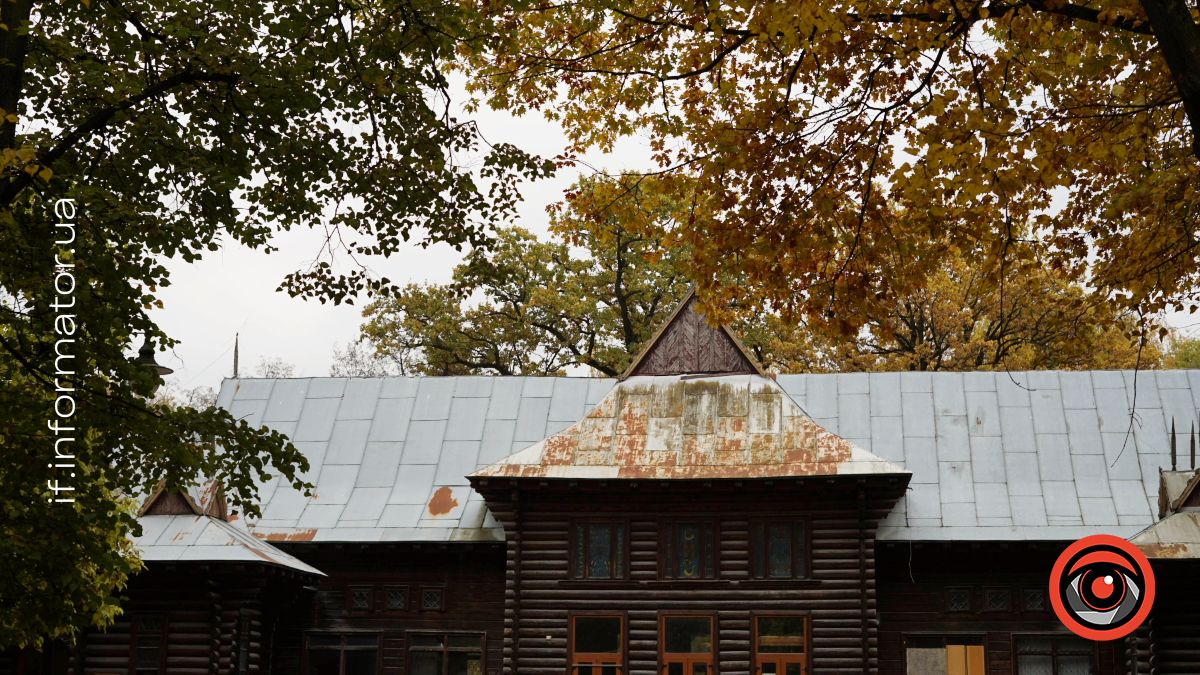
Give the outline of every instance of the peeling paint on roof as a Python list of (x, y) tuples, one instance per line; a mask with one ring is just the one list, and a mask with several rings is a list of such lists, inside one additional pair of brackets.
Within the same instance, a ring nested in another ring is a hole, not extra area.
[(1200, 512), (1190, 511), (1173, 514), (1134, 536), (1129, 540), (1150, 559), (1200, 559)]
[(759, 375), (727, 375), (707, 377), (635, 376), (620, 382), (581, 420), (562, 431), (472, 474), (476, 479), (496, 476), (589, 479), (717, 479), (819, 476), (908, 472), (825, 430), (804, 414), (773, 380)]

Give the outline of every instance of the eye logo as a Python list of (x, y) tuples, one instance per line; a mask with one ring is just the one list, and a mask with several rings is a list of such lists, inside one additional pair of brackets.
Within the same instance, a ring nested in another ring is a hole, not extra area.
[(1087, 639), (1102, 641), (1118, 639), (1130, 633), (1145, 620), (1153, 604), (1155, 590), (1153, 573), (1145, 556), (1126, 540), (1111, 535), (1094, 535), (1076, 541), (1061, 554), (1053, 567), (1049, 587), (1051, 602), (1057, 616), (1073, 633)]

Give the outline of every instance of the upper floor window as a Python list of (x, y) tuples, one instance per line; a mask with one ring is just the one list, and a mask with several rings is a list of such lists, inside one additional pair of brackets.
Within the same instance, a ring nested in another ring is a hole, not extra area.
[(682, 519), (665, 521), (661, 525), (662, 539), (661, 543), (663, 578), (684, 579), (711, 579), (716, 577), (715, 550), (715, 522), (710, 520), (699, 520)]
[(409, 674), (414, 675), (482, 675), (483, 636), (478, 634), (443, 634), (409, 633)]
[(378, 658), (378, 635), (344, 634), (309, 634), (306, 640), (306, 655), (307, 675), (375, 675)]
[(1015, 643), (1017, 675), (1093, 675), (1094, 650), (1092, 641), (1073, 637), (1017, 637)]
[(627, 523), (622, 520), (577, 520), (572, 523), (571, 542), (571, 577), (577, 579), (624, 579), (627, 575)]
[(760, 520), (755, 519), (751, 525), (752, 563), (755, 577), (762, 579), (788, 579), (805, 578), (809, 575), (807, 529), (805, 521), (796, 519)]

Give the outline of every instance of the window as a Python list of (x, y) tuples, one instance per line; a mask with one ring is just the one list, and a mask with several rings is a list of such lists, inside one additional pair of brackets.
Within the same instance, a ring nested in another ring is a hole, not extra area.
[(1042, 589), (1036, 588), (1027, 588), (1023, 590), (1022, 596), (1024, 609), (1026, 611), (1045, 611), (1045, 593)]
[(805, 522), (801, 520), (754, 520), (752, 524), (752, 553), (754, 576), (761, 579), (781, 579), (804, 578), (808, 575), (808, 551), (806, 535), (807, 530)]
[(482, 675), (483, 635), (409, 633), (409, 675)]
[(985, 590), (985, 598), (987, 611), (992, 612), (1007, 612), (1009, 609), (1009, 593), (1008, 589), (989, 588)]
[(662, 616), (660, 630), (661, 662), (665, 669), (665, 675), (712, 675), (713, 653), (713, 618), (709, 616)]
[(803, 616), (755, 616), (754, 621), (755, 640), (754, 649), (756, 672), (760, 675), (804, 675), (807, 671), (807, 618)]
[(352, 585), (347, 587), (346, 595), (347, 603), (347, 609), (355, 611), (370, 611), (372, 608), (372, 586), (368, 585), (362, 585), (356, 586)]
[(398, 610), (402, 611), (408, 609), (407, 598), (408, 598), (407, 587), (387, 587), (385, 597), (385, 605), (388, 610)]
[(306, 675), (376, 675), (379, 636), (355, 634), (342, 635), (328, 634), (309, 634), (306, 641)]
[(571, 576), (575, 579), (624, 579), (626, 575), (627, 524), (623, 520), (587, 521), (575, 521), (572, 526), (571, 545)]
[(624, 616), (607, 615), (605, 616), (573, 616), (570, 622), (570, 663), (572, 672), (568, 675), (618, 675), (623, 664), (624, 626)]
[(166, 633), (166, 618), (161, 615), (142, 615), (134, 617), (134, 661), (136, 675), (156, 675), (163, 671), (164, 644)]
[(422, 611), (440, 611), (444, 609), (444, 588), (422, 588), (420, 598), (421, 605), (420, 606)]
[(906, 675), (985, 675), (986, 671), (985, 650), (982, 637), (907, 637), (905, 641)]
[(1017, 675), (1091, 675), (1093, 671), (1094, 650), (1092, 641), (1073, 637), (1019, 637), (1015, 640), (1017, 668)]
[(967, 612), (971, 611), (971, 588), (948, 588), (946, 597), (947, 611), (952, 612)]
[(680, 520), (662, 522), (663, 577), (677, 579), (711, 579), (715, 577), (715, 523), (711, 521), (700, 521)]
[(240, 675), (247, 675), (250, 663), (250, 653), (252, 622), (251, 615), (243, 613), (239, 615), (238, 638), (238, 648), (237, 671)]

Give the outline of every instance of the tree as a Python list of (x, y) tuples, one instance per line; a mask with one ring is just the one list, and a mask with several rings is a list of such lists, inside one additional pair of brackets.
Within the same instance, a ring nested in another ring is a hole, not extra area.
[[(425, 374), (559, 374), (571, 367), (586, 366), (605, 376), (619, 375), (688, 289), (689, 254), (685, 247), (667, 245), (671, 206), (646, 194), (655, 192), (654, 180), (628, 176), (610, 181), (587, 178), (569, 192), (566, 204), (552, 212), (553, 239), (544, 243), (519, 228), (502, 232), (493, 253), (472, 255), (447, 285), (409, 286), (399, 297), (376, 301), (364, 311), (363, 335), (382, 355), (401, 356)], [(761, 363), (777, 372), (819, 372), (880, 370), (924, 370), (1059, 369), (1159, 367), (1164, 358), (1157, 340), (1130, 339), (1138, 324), (1130, 313), (1111, 314), (1107, 305), (1091, 306), (1086, 291), (1054, 270), (1037, 264), (1011, 269), (999, 293), (990, 289), (960, 255), (951, 255), (918, 290), (875, 315), (796, 323), (762, 306), (743, 309), (733, 327)], [(841, 330), (842, 320), (865, 327), (849, 338)], [(587, 251), (582, 257), (572, 252), (571, 245)], [(657, 238), (637, 235), (658, 229)]]
[(691, 267), (710, 311), (722, 316), (762, 299), (790, 317), (853, 317), (839, 328), (846, 337), (924, 285), (948, 254), (955, 251), (996, 292), (1013, 264), (1032, 258), (1088, 289), (1088, 303), (1145, 316), (1198, 304), (1200, 253), (1195, 234), (1200, 176), (1200, 29), (1185, 0), (1101, 0), (1086, 3), (1034, 0), (819, 0), (692, 2), (688, 0), (585, 0), (574, 3), (485, 3), (505, 32), (493, 49), (469, 52), (474, 89), (488, 105), (521, 113), (535, 109), (562, 123), (575, 151), (610, 148), (623, 135), (650, 139), (659, 188), (680, 204), (678, 237), (692, 248)]
[[(138, 529), (126, 496), (147, 492), (161, 480), (179, 490), (203, 476), (221, 480), (233, 508), (255, 515), (255, 483), (272, 473), (301, 488), (304, 457), (278, 433), (249, 427), (222, 410), (147, 404), (161, 377), (129, 356), (145, 338), (162, 350), (175, 344), (149, 314), (163, 305), (155, 293), (170, 282), (163, 259), (191, 262), (230, 243), (272, 252), (272, 233), (280, 228), (323, 227), (329, 242), (314, 264), (282, 280), (288, 293), (335, 303), (391, 286), (366, 272), (365, 256), (390, 254), (415, 235), (417, 242), (485, 245), (491, 228), (512, 214), (518, 180), (547, 174), (553, 166), (506, 145), (486, 146), (472, 124), (449, 117), (446, 81), (437, 66), (461, 41), (476, 40), (467, 29), (468, 12), (433, 0), (385, 0), (376, 3), (231, 1), (12, 0), (0, 9), (0, 324), (0, 649), (107, 623), (118, 611), (116, 592), (139, 564), (125, 537)], [(71, 428), (70, 435), (47, 427), (48, 420)]]
[(388, 377), (407, 375), (413, 367), (402, 359), (393, 359), (382, 356), (361, 340), (346, 343), (345, 351), (341, 351), (335, 343), (333, 350), (333, 361), (329, 373), (330, 377)]
[(255, 376), (261, 378), (289, 378), (294, 376), (295, 372), (295, 366), (279, 357), (260, 357), (260, 361), (255, 370)]
[(1174, 334), (1170, 340), (1169, 349), (1166, 360), (1167, 367), (1178, 369), (1200, 369), (1200, 338), (1181, 334)]

